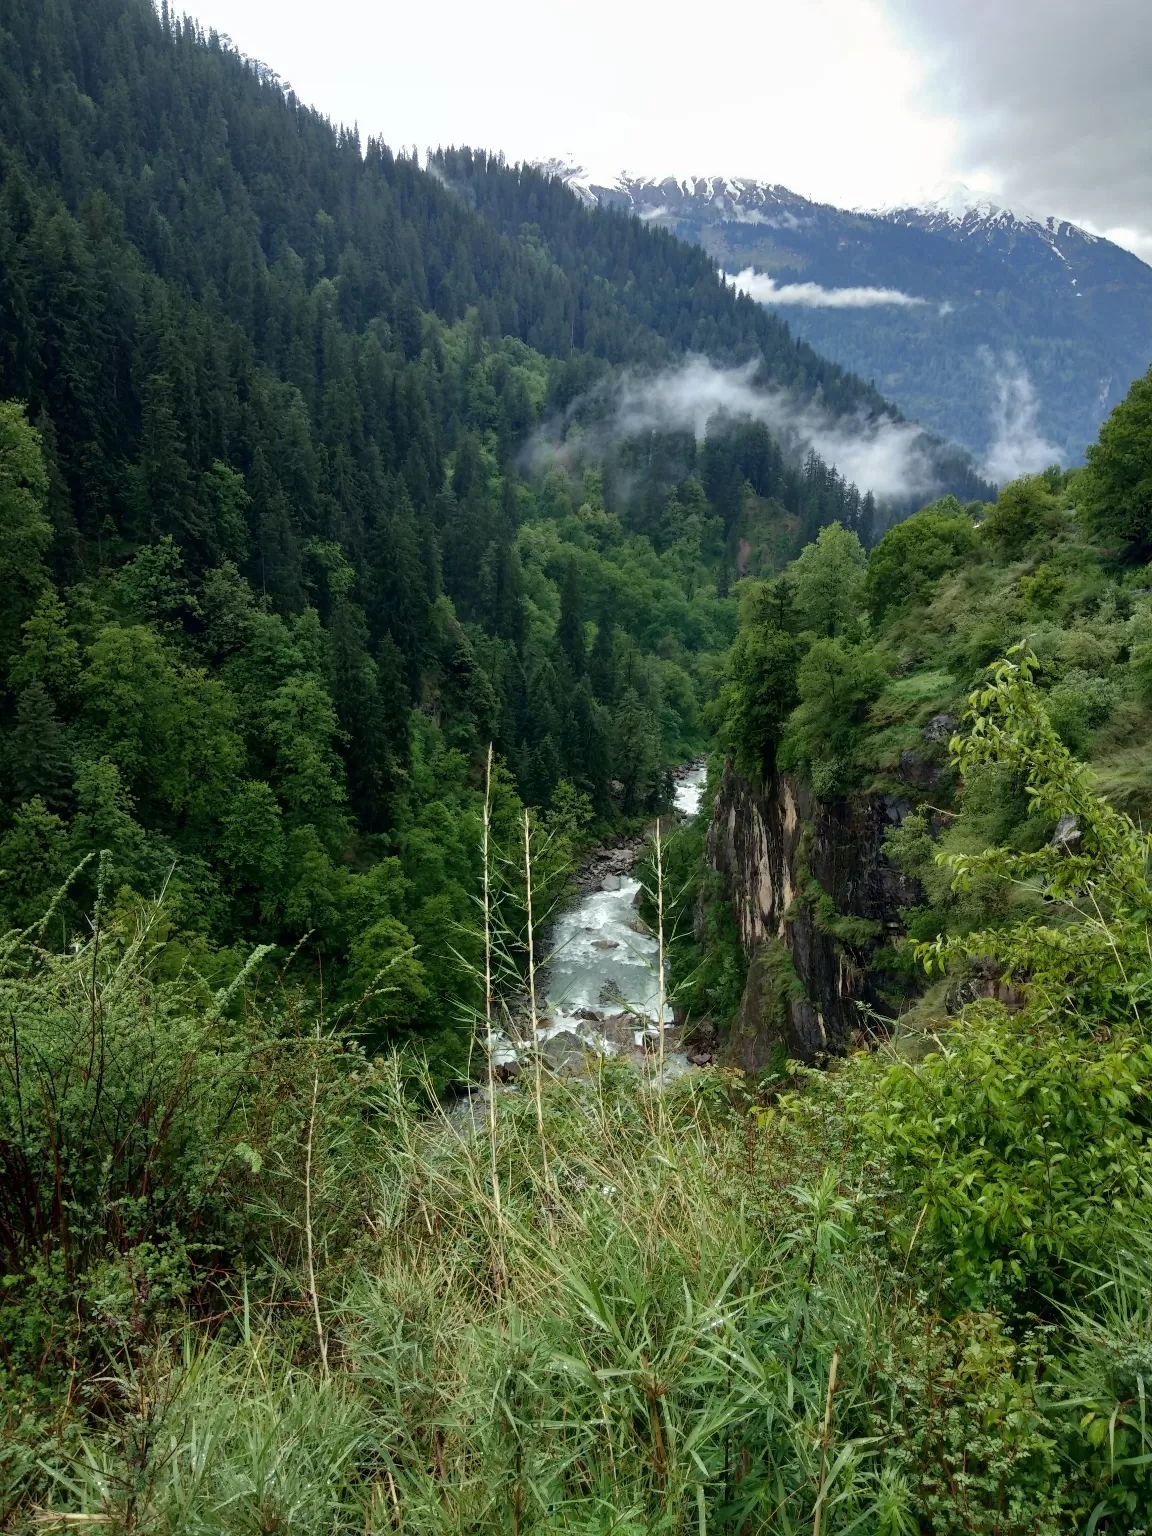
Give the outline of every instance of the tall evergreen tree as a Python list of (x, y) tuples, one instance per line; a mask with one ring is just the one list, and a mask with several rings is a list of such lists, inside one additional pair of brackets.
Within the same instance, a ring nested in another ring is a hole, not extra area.
[(567, 562), (560, 594), (560, 613), (557, 631), (557, 640), (573, 674), (578, 677), (584, 673), (586, 660), (585, 649), (584, 610), (583, 588), (579, 567), (574, 557)]
[(38, 796), (49, 808), (58, 809), (68, 802), (72, 771), (66, 733), (57, 715), (52, 698), (40, 680), (35, 678), (22, 689), (18, 699), (15, 720), (6, 742), (7, 767), (14, 799), (20, 803)]

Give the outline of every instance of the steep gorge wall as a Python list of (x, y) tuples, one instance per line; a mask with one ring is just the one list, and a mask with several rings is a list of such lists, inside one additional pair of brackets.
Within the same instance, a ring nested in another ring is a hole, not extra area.
[(859, 1022), (858, 1001), (885, 1010), (890, 1006), (877, 989), (876, 966), (901, 930), (898, 910), (922, 900), (922, 892), (883, 856), (883, 839), (911, 807), (895, 796), (857, 796), (836, 803), (818, 800), (805, 781), (786, 774), (773, 775), (761, 786), (746, 781), (728, 764), (724, 771), (708, 834), (706, 859), (724, 878), (749, 964), (747, 985), (726, 1047), (729, 1059), (751, 1070), (763, 1069), (782, 1052), (801, 1061), (846, 1049)]

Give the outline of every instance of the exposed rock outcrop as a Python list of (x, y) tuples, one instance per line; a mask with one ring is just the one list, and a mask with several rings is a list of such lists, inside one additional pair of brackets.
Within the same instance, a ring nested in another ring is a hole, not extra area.
[(707, 859), (726, 881), (749, 966), (747, 986), (727, 1044), (727, 1059), (757, 1071), (782, 1054), (810, 1062), (822, 1053), (843, 1052), (859, 1024), (858, 1002), (885, 1007), (870, 968), (900, 931), (899, 909), (923, 900), (921, 891), (882, 854), (885, 835), (911, 810), (911, 803), (896, 796), (860, 796), (830, 803), (818, 800), (805, 782), (790, 775), (776, 774), (761, 786), (750, 784), (727, 765), (708, 834)]

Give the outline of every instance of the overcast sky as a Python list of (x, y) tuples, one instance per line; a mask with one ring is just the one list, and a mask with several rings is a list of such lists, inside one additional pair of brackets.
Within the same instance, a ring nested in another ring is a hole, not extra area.
[(565, 156), (607, 177), (623, 169), (642, 174), (722, 174), (782, 182), (801, 194), (853, 207), (907, 201), (953, 179), (1039, 213), (1064, 216), (1118, 239), (1152, 261), (1152, 0), (733, 0), (719, 11), (673, 0), (581, 0), (580, 5), (521, 0), (446, 0), (420, 6), (359, 0), (187, 0), (188, 10), (276, 70), (305, 100), (393, 146), (461, 143), (503, 149), (510, 159)]

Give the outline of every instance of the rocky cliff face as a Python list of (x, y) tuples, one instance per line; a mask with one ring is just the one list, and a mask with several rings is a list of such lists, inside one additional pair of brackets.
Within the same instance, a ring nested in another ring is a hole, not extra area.
[(900, 931), (899, 909), (923, 899), (920, 889), (883, 856), (884, 836), (911, 809), (909, 802), (890, 796), (861, 796), (830, 804), (815, 798), (806, 782), (780, 773), (759, 786), (748, 783), (729, 766), (725, 768), (708, 835), (707, 859), (725, 880), (750, 966), (746, 988), (729, 1040), (728, 1059), (756, 1071), (781, 1054), (807, 1061), (846, 1049), (860, 1021), (856, 1003), (861, 1001), (885, 1011), (892, 1005), (880, 994), (878, 965)]

